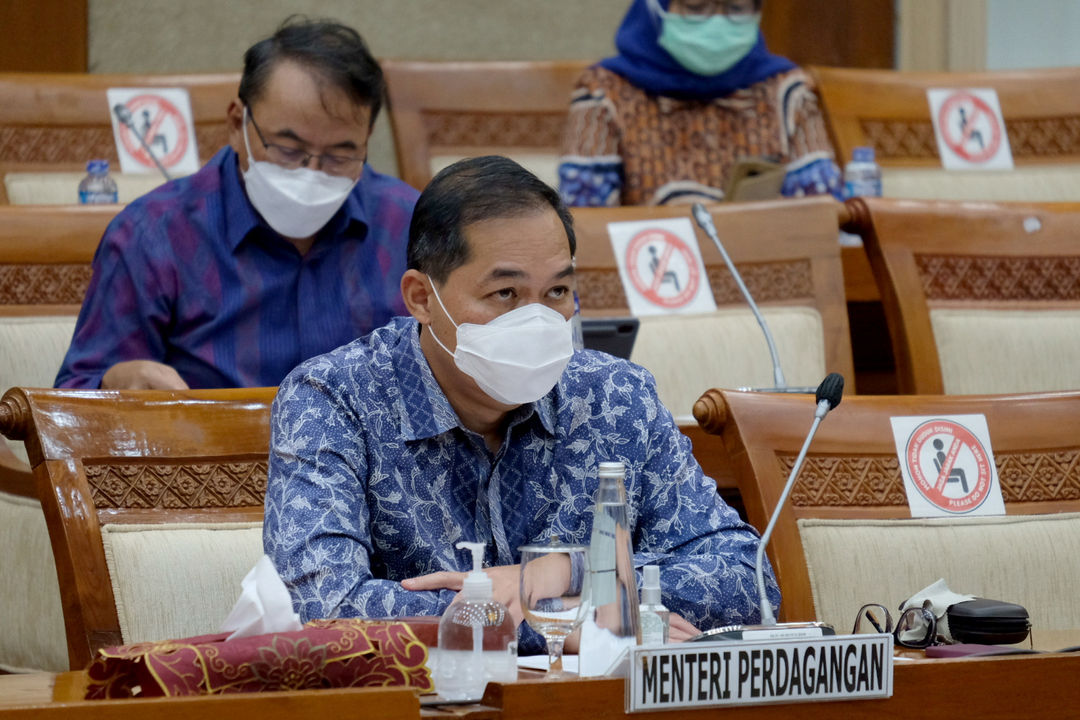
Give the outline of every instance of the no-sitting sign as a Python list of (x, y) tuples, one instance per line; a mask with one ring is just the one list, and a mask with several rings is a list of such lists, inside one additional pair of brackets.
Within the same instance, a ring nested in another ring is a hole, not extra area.
[(940, 157), (944, 168), (950, 170), (1013, 169), (1013, 161), (1005, 125), (996, 91), (992, 89), (929, 89), (927, 93)]
[(973, 515), (1004, 515), (1005, 511), (985, 417), (980, 415), (892, 417), (891, 420), (910, 510), (913, 517)]
[(658, 220), (609, 223), (608, 229), (630, 311), (635, 315), (649, 315), (679, 313), (704, 313), (717, 310), (693, 229), (689, 217)]
[[(154, 157), (173, 175), (189, 174), (200, 169), (193, 120), (188, 92), (182, 88), (109, 88), (106, 93), (121, 168), (124, 173), (159, 173)], [(122, 122), (118, 112), (121, 108), (126, 111), (125, 116), (130, 118), (130, 124)]]

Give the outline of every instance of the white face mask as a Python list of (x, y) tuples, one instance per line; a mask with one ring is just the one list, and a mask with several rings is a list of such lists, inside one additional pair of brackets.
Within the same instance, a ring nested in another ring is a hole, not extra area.
[(326, 224), (343, 204), (358, 181), (345, 176), (334, 176), (321, 171), (302, 167), (287, 169), (270, 162), (253, 160), (248, 137), (247, 126), (248, 112), (245, 106), (243, 120), (243, 135), (248, 157), (248, 168), (243, 174), (247, 196), (264, 220), (278, 233), (289, 238), (306, 238), (313, 235)]
[(535, 303), (523, 306), (501, 315), (486, 324), (456, 323), (447, 311), (432, 283), (435, 297), (451, 322), (455, 325), (457, 342), (455, 351), (451, 353), (430, 328), (434, 340), (443, 350), (452, 355), (458, 368), (473, 379), (486, 394), (502, 404), (518, 405), (535, 401), (547, 394), (559, 380), (573, 353), (572, 323), (550, 307)]

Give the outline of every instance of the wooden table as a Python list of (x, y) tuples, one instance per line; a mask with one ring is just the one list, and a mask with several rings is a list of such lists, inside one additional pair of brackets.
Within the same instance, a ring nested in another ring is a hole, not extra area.
[[(389, 718), (462, 718), (466, 720), (538, 720), (559, 719), (613, 720), (624, 717), (624, 681), (617, 678), (584, 679), (553, 682), (530, 680), (489, 687), (482, 705), (421, 707), (418, 697), (405, 688), (305, 691), (193, 698), (103, 701), (52, 701), (54, 683), (58, 696), (77, 686), (79, 673), (0, 677), (0, 720), (12, 717), (121, 720), (141, 720), (222, 716), (234, 720), (298, 720), (302, 718), (368, 717)], [(819, 719), (918, 718), (949, 720), (972, 717), (986, 720), (1034, 717), (1042, 719), (1080, 716), (1080, 654), (1048, 654), (940, 660), (896, 660), (893, 696), (889, 699), (725, 708), (643, 714), (635, 717), (670, 720), (676, 717), (773, 720), (789, 720), (794, 713), (808, 713)]]

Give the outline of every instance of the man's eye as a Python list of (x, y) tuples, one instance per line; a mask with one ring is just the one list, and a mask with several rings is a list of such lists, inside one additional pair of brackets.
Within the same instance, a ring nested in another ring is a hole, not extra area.
[(279, 145), (274, 146), (283, 157), (292, 160), (298, 160), (303, 158), (307, 153), (303, 150)]
[(553, 288), (549, 291), (549, 295), (554, 299), (561, 299), (565, 297), (570, 291), (568, 287), (564, 286), (561, 286)]
[(493, 296), (501, 300), (506, 300), (513, 299), (516, 294), (513, 288), (504, 288), (494, 292)]

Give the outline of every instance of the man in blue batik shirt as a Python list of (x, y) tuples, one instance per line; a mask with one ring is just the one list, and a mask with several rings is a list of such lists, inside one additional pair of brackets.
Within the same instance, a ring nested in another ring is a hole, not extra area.
[[(663, 602), (673, 612), (672, 637), (685, 638), (700, 629), (760, 619), (753, 564), (759, 537), (722, 500), (691, 454), (690, 443), (658, 400), (651, 374), (632, 363), (593, 351), (573, 352), (569, 319), (573, 313), (574, 235), (571, 218), (555, 191), (507, 158), (486, 157), (460, 161), (438, 174), (419, 197), (412, 220), (402, 294), (412, 318), (397, 318), (369, 335), (299, 366), (283, 382), (274, 404), (263, 542), (303, 619), (441, 614), (459, 590), (470, 559), (453, 545), (462, 540), (484, 542), (486, 571), (493, 579), (496, 594), (519, 622), (517, 547), (551, 539), (588, 543), (599, 461), (624, 462), (636, 567), (660, 564)], [(541, 651), (544, 641), (522, 624), (521, 652)], [(779, 604), (779, 593), (770, 569), (766, 576), (772, 603)]]

